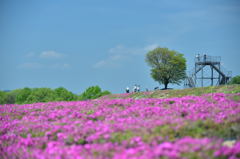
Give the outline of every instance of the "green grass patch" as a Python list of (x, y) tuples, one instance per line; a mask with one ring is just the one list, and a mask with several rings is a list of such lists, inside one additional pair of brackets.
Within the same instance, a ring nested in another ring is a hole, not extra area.
[(240, 101), (240, 95), (233, 95), (235, 96), (231, 96), (230, 99), (238, 102)]
[(137, 99), (144, 98), (169, 98), (174, 97), (193, 96), (199, 96), (203, 94), (214, 93), (225, 93), (229, 94), (234, 93), (240, 93), (240, 85), (234, 84), (236, 85), (230, 85), (212, 86), (206, 87), (190, 88), (174, 90), (158, 90), (146, 92), (143, 92), (129, 93), (129, 95), (126, 95), (122, 96), (118, 94), (114, 94), (106, 96), (104, 96), (104, 99), (112, 99), (131, 98)]
[(21, 137), (26, 138), (27, 138), (28, 134), (33, 138), (40, 137), (41, 137), (45, 136), (45, 132), (43, 131), (39, 131), (30, 129), (29, 131), (25, 132), (21, 132), (20, 135)]
[(86, 115), (89, 115), (94, 114), (95, 111), (93, 110), (88, 110), (86, 113)]
[(145, 133), (141, 135), (144, 142), (150, 142), (154, 140), (158, 137), (160, 137), (164, 140), (169, 141), (174, 141), (181, 138), (188, 136), (195, 138), (201, 138), (205, 137), (214, 138), (220, 138), (226, 140), (239, 140), (240, 138), (240, 125), (238, 122), (226, 123), (216, 123), (210, 120), (206, 120), (204, 121), (200, 120), (198, 121), (193, 121), (195, 122), (190, 121), (186, 122), (181, 128), (176, 129), (174, 125), (163, 125), (152, 128), (151, 132), (147, 133)]
[(111, 136), (110, 141), (114, 143), (116, 142), (117, 143), (121, 143), (123, 141), (128, 140), (135, 136), (135, 135), (132, 131), (128, 130), (124, 132), (115, 132), (111, 134)]

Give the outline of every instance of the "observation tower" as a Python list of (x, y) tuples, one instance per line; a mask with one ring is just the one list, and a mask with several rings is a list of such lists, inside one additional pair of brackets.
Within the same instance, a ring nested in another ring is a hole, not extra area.
[(216, 85), (214, 86), (220, 85), (227, 84), (230, 79), (231, 79), (232, 73), (231, 71), (227, 71), (222, 65), (220, 56), (209, 56), (205, 54), (203, 55), (197, 54), (195, 57), (195, 66), (193, 70), (189, 72), (184, 82), (184, 86), (187, 88), (196, 87), (212, 86)]

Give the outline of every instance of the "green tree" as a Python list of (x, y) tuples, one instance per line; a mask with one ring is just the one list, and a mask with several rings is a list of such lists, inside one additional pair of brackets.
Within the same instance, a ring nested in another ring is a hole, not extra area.
[(54, 91), (55, 99), (55, 101), (72, 101), (77, 99), (77, 96), (73, 94), (73, 93), (62, 87), (58, 87), (60, 88), (56, 88)]
[(148, 65), (152, 68), (151, 70), (151, 74), (152, 78), (160, 84), (164, 84), (164, 89), (167, 89), (168, 84), (170, 83), (179, 85), (186, 75), (186, 59), (182, 56), (184, 55), (174, 51), (167, 48), (157, 48), (148, 52), (146, 55), (146, 59), (145, 59)]
[(6, 104), (6, 101), (7, 97), (6, 92), (2, 91), (0, 91), (0, 104)]
[(26, 87), (27, 88), (22, 89), (21, 88), (16, 96), (16, 103), (18, 104), (22, 104), (26, 102), (29, 95), (31, 94), (32, 90), (31, 89)]
[(108, 91), (104, 91), (102, 92), (101, 88), (98, 86), (92, 86), (88, 88), (80, 95), (79, 99), (82, 100), (95, 99), (100, 97), (104, 95), (110, 94), (110, 92)]
[(7, 97), (6, 95), (6, 104), (15, 104), (16, 102), (16, 98), (20, 92), (22, 90), (20, 89), (16, 89), (14, 90), (13, 90), (9, 92), (6, 93)]
[(26, 103), (32, 103), (41, 102), (45, 102), (54, 101), (55, 97), (54, 99), (54, 91), (49, 88), (36, 88), (32, 89), (31, 93), (28, 97), (26, 101)]
[(230, 80), (229, 84), (240, 84), (240, 75), (234, 77)]
[(103, 96), (111, 94), (111, 92), (106, 90), (102, 92), (101, 91), (101, 96)]

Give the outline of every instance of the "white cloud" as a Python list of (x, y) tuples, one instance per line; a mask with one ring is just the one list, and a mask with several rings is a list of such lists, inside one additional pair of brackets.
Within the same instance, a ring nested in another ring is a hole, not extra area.
[(39, 57), (42, 58), (56, 59), (64, 57), (64, 54), (59, 53), (54, 51), (42, 51), (44, 52), (40, 53)]
[(58, 59), (66, 56), (65, 54), (59, 53), (58, 52), (49, 50), (50, 51), (44, 51), (40, 53), (30, 52), (25, 55), (25, 57), (31, 58), (35, 57), (33, 58), (49, 59)]
[(102, 60), (98, 62), (92, 67), (96, 68), (99, 68), (105, 66), (107, 64), (107, 60)]
[(160, 46), (157, 44), (150, 44), (152, 45), (148, 45), (144, 47), (144, 49), (147, 53), (148, 52), (155, 49), (156, 48)]
[(70, 64), (64, 63), (63, 66), (63, 68), (70, 68), (72, 66)]
[(28, 62), (24, 63), (18, 66), (18, 68), (23, 69), (40, 69), (44, 68), (44, 65), (40, 63), (31, 62)]
[(119, 62), (123, 60), (125, 57), (126, 56), (120, 55), (111, 55), (104, 60), (102, 60), (96, 63), (93, 67), (96, 68), (107, 67), (105, 66), (110, 67), (117, 67), (119, 66)]
[(113, 67), (120, 66), (122, 62), (128, 59), (129, 59), (134, 56), (142, 56), (147, 53), (147, 52), (156, 48), (160, 46), (157, 44), (152, 44), (144, 47), (126, 47), (123, 45), (118, 45), (115, 47), (109, 49), (108, 52), (108, 57), (105, 59), (99, 61), (93, 66), (94, 68), (109, 67)]
[(111, 54), (118, 55), (142, 55), (146, 53), (151, 50), (155, 49), (156, 48), (160, 46), (157, 44), (149, 44), (151, 45), (147, 45), (143, 47), (126, 47), (122, 45), (117, 45), (116, 47), (109, 49), (109, 53)]
[(61, 63), (60, 61), (58, 62), (54, 61), (56, 62), (45, 61), (45, 59), (59, 59), (66, 56), (64, 55), (66, 54), (62, 54), (55, 51), (44, 51), (40, 53), (30, 52), (24, 56), (26, 57), (24, 58), (33, 59), (39, 61), (37, 62), (26, 62), (17, 66), (17, 68), (22, 69), (67, 69), (71, 67), (70, 64), (67, 63), (61, 60)]
[(144, 53), (144, 49), (135, 47), (130, 48), (132, 47), (126, 47), (122, 45), (117, 45), (116, 47), (109, 49), (109, 54), (120, 55), (135, 55)]
[(64, 63), (58, 63), (50, 65), (49, 64), (49, 68), (56, 69), (67, 69), (71, 67), (70, 64)]
[(31, 58), (31, 57), (35, 57), (36, 55), (37, 54), (33, 52), (29, 52), (31, 53), (26, 54), (26, 57)]
[(17, 68), (22, 69), (30, 69), (34, 70), (39, 69), (61, 69), (59, 70), (63, 69), (67, 69), (71, 67), (71, 65), (67, 63), (58, 63), (50, 64), (46, 64), (35, 62), (27, 62), (25, 63), (24, 63), (18, 66)]

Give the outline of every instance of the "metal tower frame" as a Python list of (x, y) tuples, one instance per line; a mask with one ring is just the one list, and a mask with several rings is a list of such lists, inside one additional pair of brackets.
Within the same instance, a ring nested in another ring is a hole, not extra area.
[[(184, 84), (185, 87), (195, 87), (199, 86), (198, 79), (202, 80), (201, 81), (201, 87), (205, 86), (204, 85), (204, 80), (210, 80), (211, 82), (211, 86), (215, 85), (214, 84), (214, 80), (217, 80), (216, 85), (220, 85), (227, 84), (227, 83), (231, 78), (232, 72), (230, 71), (226, 71), (222, 65), (221, 62), (221, 57), (219, 56), (209, 56), (205, 54), (203, 55), (198, 54), (195, 58), (195, 66), (193, 71), (189, 73), (189, 74), (186, 78)], [(209, 77), (204, 77), (204, 68), (207, 66), (209, 66), (211, 71), (211, 76)], [(216, 77), (214, 77), (214, 71), (219, 75)], [(198, 77), (199, 72), (201, 76), (202, 77)]]

